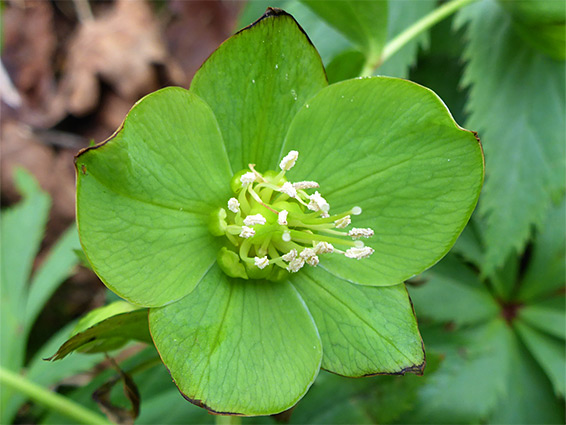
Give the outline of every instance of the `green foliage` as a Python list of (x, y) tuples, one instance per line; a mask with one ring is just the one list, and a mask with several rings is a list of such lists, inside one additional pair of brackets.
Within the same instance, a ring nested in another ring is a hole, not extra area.
[[(450, 255), (430, 271), (422, 275), (426, 282), (410, 289), (417, 313), (421, 319), (428, 319), (434, 323), (449, 324), (456, 332), (431, 331), (425, 328), (423, 332), (425, 343), (446, 355), (446, 360), (420, 391), (415, 410), (405, 418), (407, 423), (430, 421), (441, 423), (505, 423), (509, 422), (530, 423), (559, 423), (564, 420), (563, 411), (555, 397), (564, 398), (566, 358), (565, 347), (566, 334), (565, 321), (566, 309), (563, 292), (566, 288), (563, 275), (559, 288), (552, 281), (538, 280), (538, 297), (521, 301), (522, 287), (530, 284), (525, 278), (529, 272), (518, 272), (514, 281), (509, 283), (509, 297), (502, 300), (492, 288), (497, 286), (493, 278), (484, 282), (455, 255)], [(534, 241), (535, 246), (543, 240), (551, 246), (557, 246), (564, 236), (563, 232), (557, 232), (552, 219), (564, 206), (560, 205), (550, 210), (547, 226)], [(525, 271), (530, 269), (530, 263), (542, 261), (540, 257), (533, 256), (517, 260), (526, 262)], [(531, 410), (520, 405), (540, 405), (539, 409)], [(520, 391), (521, 404), (516, 401), (516, 391)], [(553, 255), (544, 260), (553, 264)]]
[(327, 22), (338, 30), (363, 52), (369, 62), (372, 63), (379, 61), (380, 57), (387, 35), (387, 25), (388, 1), (375, 0), (371, 1), (347, 0), (338, 0), (330, 2), (323, 2), (315, 0), (302, 0), (306, 5)]
[(467, 106), (470, 115), (466, 124), (479, 132), (486, 155), (486, 183), (480, 204), (480, 211), (487, 220), (485, 239), (487, 249), (482, 271), (490, 275), (511, 255), (524, 250), (533, 226), (539, 228), (551, 206), (566, 189), (564, 179), (566, 159), (563, 131), (566, 116), (565, 99), (565, 64), (549, 58), (526, 45), (513, 29), (511, 18), (493, 0), (483, 0), (460, 12), (458, 25), (467, 24), (466, 29), (469, 42), (463, 55), (468, 62), (463, 83), (470, 86), (470, 99)]
[[(59, 343), (61, 336), (55, 336), (26, 364), (26, 346), (31, 329), (43, 307), (55, 290), (72, 272), (77, 262), (73, 249), (80, 247), (76, 230), (74, 226), (64, 233), (54, 246), (40, 266), (32, 273), (34, 260), (39, 250), (43, 236), (51, 202), (49, 196), (41, 190), (34, 178), (24, 170), (18, 169), (15, 174), (15, 183), (22, 196), (22, 200), (17, 204), (2, 211), (1, 222), (1, 314), (0, 320), (2, 339), (0, 358), (2, 368), (18, 373), (26, 366), (28, 380), (43, 385), (52, 385), (67, 374), (88, 369), (97, 358), (83, 359), (79, 362), (73, 362), (60, 368), (45, 368), (41, 359), (55, 345)], [(17, 394), (3, 384), (1, 390), (1, 423), (10, 423), (17, 410), (27, 399), (21, 395)]]

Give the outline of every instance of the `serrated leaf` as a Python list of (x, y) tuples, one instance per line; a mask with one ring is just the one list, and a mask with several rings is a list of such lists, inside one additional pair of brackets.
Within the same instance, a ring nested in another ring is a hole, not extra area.
[(133, 107), (120, 130), (109, 140), (93, 148), (83, 150), (77, 158), (77, 220), (82, 246), (96, 273), (107, 286), (122, 297), (135, 304), (147, 306), (162, 305), (188, 294), (216, 260), (217, 247), (208, 230), (209, 213), (229, 199), (229, 182), (232, 174), (218, 125), (210, 108), (195, 95), (181, 88), (167, 88), (146, 96)]
[(379, 0), (335, 0), (331, 1), (301, 0), (311, 9), (327, 22), (343, 34), (364, 53), (370, 63), (378, 61), (386, 39), (387, 33), (388, 1)]
[[(421, 388), (416, 406), (410, 418), (410, 423), (475, 423), (486, 420), (492, 413), (497, 405), (506, 395), (509, 376), (513, 372), (511, 365), (514, 335), (503, 319), (496, 319), (476, 328), (459, 334), (467, 340), (464, 346), (455, 345), (448, 351), (443, 351), (447, 356), (438, 370), (429, 377), (427, 385)], [(425, 333), (424, 340), (427, 345), (427, 337)]]
[(307, 269), (293, 278), (292, 282), (303, 298), (313, 316), (321, 337), (324, 349), (322, 368), (340, 375), (354, 377), (376, 374), (403, 374), (407, 372), (421, 373), (424, 366), (424, 351), (409, 297), (403, 284), (389, 287), (368, 287), (354, 284), (329, 273), (322, 264), (315, 269)]
[(559, 424), (564, 423), (564, 410), (562, 402), (555, 398), (550, 383), (538, 365), (520, 341), (515, 337), (511, 359), (511, 366), (513, 373), (509, 374), (509, 379), (507, 384), (508, 392), (501, 400), (488, 422), (492, 424)]
[(125, 341), (134, 340), (151, 343), (151, 338), (148, 331), (147, 313), (147, 309), (136, 310), (136, 311), (118, 314), (108, 318), (78, 333), (67, 340), (49, 360), (59, 360), (86, 345), (95, 342), (102, 345), (110, 340), (119, 339)]
[(366, 397), (373, 397), (373, 390), (377, 383), (375, 378), (357, 379), (349, 379), (321, 371), (310, 391), (290, 413), (289, 424), (371, 424), (375, 423), (374, 419), (370, 416), (364, 403)]
[(518, 298), (521, 300), (531, 300), (557, 290), (566, 286), (566, 234), (566, 198), (563, 198), (561, 202), (557, 205), (552, 207), (546, 219), (543, 227), (536, 237), (534, 244), (533, 251), (523, 278), (520, 285)]
[(293, 120), (282, 151), (299, 150), (301, 164), (288, 172), (291, 181), (316, 180), (334, 212), (347, 211), (358, 205), (364, 212), (355, 219), (355, 226), (373, 228), (376, 234), (364, 243), (376, 251), (372, 256), (359, 262), (340, 256), (325, 258), (324, 268), (336, 276), (365, 285), (392, 285), (411, 277), (436, 263), (452, 246), (471, 215), (483, 180), (483, 160), (480, 146), (472, 133), (457, 126), (438, 97), (428, 90), (408, 81), (383, 77), (373, 77), (334, 84), (322, 90), (304, 105)]
[(519, 320), (514, 323), (514, 327), (526, 346), (550, 379), (553, 385), (556, 394), (562, 397), (566, 394), (566, 349), (564, 341), (542, 333)]
[[(280, 154), (280, 148), (290, 122), (303, 103), (327, 84), (322, 62), (313, 45), (291, 15), (279, 9), (268, 9), (265, 15), (250, 27), (236, 34), (221, 45), (202, 66), (192, 80), (190, 91), (205, 100), (212, 109), (219, 126), (234, 173), (247, 167), (249, 163), (273, 167)], [(235, 100), (242, 102), (240, 107), (235, 106)]]
[(164, 307), (151, 309), (149, 318), (152, 337), (161, 357), (171, 373), (172, 377), (182, 394), (191, 402), (214, 412), (253, 415), (275, 414), (290, 408), (305, 394), (317, 375), (322, 357), (322, 345), (314, 322), (298, 293), (289, 283), (229, 278), (215, 265), (191, 295)]
[(487, 290), (476, 274), (452, 255), (450, 255), (421, 276), (427, 282), (413, 286), (409, 286), (411, 297), (417, 313), (419, 317), (430, 318), (436, 321), (445, 322), (452, 322), (459, 326), (477, 324), (495, 317), (499, 311), (499, 306), (496, 301)]
[[(433, 11), (437, 3), (437, 0), (405, 0), (401, 1), (390, 1), (388, 9), (388, 28), (387, 41), (390, 41), (424, 16)], [(429, 37), (426, 31), (405, 44), (404, 47), (391, 57), (379, 67), (375, 73), (377, 75), (384, 75), (402, 78), (408, 78), (410, 67), (416, 63), (419, 48), (427, 48)]]
[(526, 305), (519, 310), (519, 317), (522, 321), (539, 330), (555, 337), (566, 340), (566, 300), (564, 295), (560, 295), (538, 303)]
[(564, 128), (566, 115), (564, 67), (562, 63), (554, 61), (525, 45), (512, 28), (511, 18), (492, 0), (484, 0), (461, 11), (459, 17), (460, 25), (468, 21), (467, 31), (469, 42), (465, 50), (465, 57), (468, 61), (463, 83), (470, 86), (469, 117), (467, 125), (479, 132), (486, 154), (486, 183), (479, 209), (487, 219), (486, 245), (487, 251), (484, 272), (490, 274), (507, 259), (510, 253), (522, 251), (529, 237), (532, 226), (540, 226), (553, 200), (563, 189), (566, 158), (563, 134), (559, 129)]

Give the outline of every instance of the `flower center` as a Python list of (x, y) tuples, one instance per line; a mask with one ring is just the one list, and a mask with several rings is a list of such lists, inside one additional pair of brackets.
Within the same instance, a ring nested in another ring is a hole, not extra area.
[(342, 255), (357, 260), (369, 257), (375, 251), (370, 247), (366, 247), (359, 239), (373, 237), (374, 231), (368, 228), (353, 228), (346, 230), (351, 223), (351, 217), (361, 214), (361, 208), (356, 206), (347, 211), (336, 214), (330, 214), (330, 205), (318, 191), (319, 185), (315, 181), (288, 182), (284, 174), (294, 166), (298, 156), (298, 151), (291, 151), (280, 163), (281, 172), (269, 171), (262, 174), (256, 171), (253, 164), (249, 164), (249, 168), (236, 173), (231, 180), (231, 187), (235, 196), (227, 200), (227, 208), (219, 208), (211, 214), (209, 228), (213, 235), (226, 238), (226, 245), (218, 252), (217, 261), (222, 270), (229, 276), (247, 279), (266, 279), (276, 281), (284, 279), (287, 274), (296, 272), (306, 265), (316, 267), (319, 262), (319, 255)]

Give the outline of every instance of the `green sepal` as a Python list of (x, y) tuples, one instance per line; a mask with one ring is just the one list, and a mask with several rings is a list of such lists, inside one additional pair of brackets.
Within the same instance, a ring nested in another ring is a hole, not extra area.
[(246, 267), (242, 263), (238, 254), (235, 252), (226, 248), (227, 247), (222, 247), (219, 251), (217, 257), (217, 263), (221, 270), (229, 277), (247, 279), (249, 278), (246, 272)]

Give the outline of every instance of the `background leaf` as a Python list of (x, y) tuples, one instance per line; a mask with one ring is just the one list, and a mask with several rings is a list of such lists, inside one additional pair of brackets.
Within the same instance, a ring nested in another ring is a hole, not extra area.
[[(404, 30), (429, 13), (434, 9), (437, 3), (435, 0), (405, 0), (401, 1), (395, 0), (389, 2), (388, 11), (388, 22), (387, 41), (390, 41)], [(413, 39), (394, 55), (381, 65), (374, 74), (377, 75), (384, 75), (402, 78), (408, 78), (410, 67), (415, 64), (419, 48), (426, 49), (428, 45), (429, 39), (428, 32), (426, 31)]]
[(420, 276), (426, 281), (409, 287), (412, 300), (419, 317), (432, 319), (439, 322), (451, 322), (458, 326), (477, 324), (495, 317), (499, 311), (499, 307), (497, 303), (474, 272), (450, 254), (430, 270)]
[(543, 369), (553, 384), (556, 394), (562, 397), (566, 394), (566, 349), (564, 341), (545, 334), (541, 333), (520, 321), (516, 321), (514, 325), (527, 348)]
[(116, 338), (124, 340), (124, 342), (131, 340), (136, 340), (151, 343), (151, 337), (149, 333), (147, 319), (147, 309), (142, 309), (131, 312), (118, 314), (110, 317), (78, 333), (67, 340), (49, 360), (58, 360), (62, 359), (74, 351), (82, 347), (95, 341), (100, 344)]
[(423, 333), (425, 344), (431, 345), (441, 353), (445, 353), (446, 357), (439, 368), (429, 379), (426, 385), (421, 388), (414, 411), (403, 419), (404, 423), (476, 423), (486, 420), (506, 394), (507, 388), (507, 381), (512, 373), (511, 360), (515, 346), (513, 333), (503, 320), (497, 318), (477, 328), (459, 333), (462, 342), (456, 343), (447, 333), (437, 334), (440, 338), (440, 346), (436, 345), (436, 339), (431, 338), (429, 334)]
[(368, 61), (372, 63), (379, 61), (380, 55), (384, 45), (387, 33), (388, 2), (384, 0), (367, 0), (363, 1), (355, 0), (336, 0), (330, 1), (302, 0), (305, 4), (321, 17), (343, 34), (364, 53)]
[(490, 275), (513, 252), (522, 252), (530, 234), (532, 226), (540, 227), (553, 202), (565, 188), (564, 176), (566, 159), (563, 135), (557, 130), (565, 127), (565, 64), (553, 60), (527, 46), (515, 32), (509, 16), (493, 0), (483, 0), (461, 11), (456, 22), (460, 25), (468, 24), (466, 28), (469, 42), (463, 55), (468, 62), (463, 83), (470, 86), (469, 118), (465, 125), (478, 131), (486, 153), (486, 182), (480, 204), (480, 212), (488, 218), (486, 235), (487, 253), (483, 271)]

